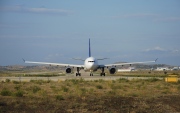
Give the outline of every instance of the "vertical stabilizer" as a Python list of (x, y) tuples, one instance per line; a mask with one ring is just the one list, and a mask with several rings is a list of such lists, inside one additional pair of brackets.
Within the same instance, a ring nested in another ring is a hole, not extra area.
[(89, 40), (89, 57), (91, 57), (91, 53), (90, 42), (90, 38)]

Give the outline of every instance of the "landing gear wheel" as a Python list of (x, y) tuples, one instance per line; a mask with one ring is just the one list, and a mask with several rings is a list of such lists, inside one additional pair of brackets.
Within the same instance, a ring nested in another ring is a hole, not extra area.
[(105, 73), (102, 74), (105, 76)]
[(100, 76), (104, 76), (103, 75), (105, 76), (105, 73), (101, 73)]
[(76, 73), (76, 76), (81, 76), (81, 73)]
[(90, 73), (90, 76), (93, 76), (93, 73)]

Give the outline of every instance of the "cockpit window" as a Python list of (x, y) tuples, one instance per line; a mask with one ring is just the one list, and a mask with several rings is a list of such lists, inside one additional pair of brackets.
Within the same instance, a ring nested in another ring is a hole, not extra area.
[(87, 61), (90, 62), (96, 62), (94, 61)]

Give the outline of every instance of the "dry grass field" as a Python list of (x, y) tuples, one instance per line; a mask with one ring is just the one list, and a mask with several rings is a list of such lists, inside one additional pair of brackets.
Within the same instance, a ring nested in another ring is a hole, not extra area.
[(137, 113), (145, 113), (143, 112), (152, 113), (179, 112), (180, 112), (180, 82), (176, 83), (167, 83), (161, 80), (154, 78), (149, 79), (145, 80), (131, 80), (121, 79), (105, 81), (101, 79), (97, 80), (90, 81), (86, 81), (82, 79), (72, 79), (63, 81), (53, 82), (55, 81), (32, 80), (28, 82), (11, 81), (7, 79), (3, 82), (0, 83), (0, 113), (10, 112), (17, 113), (23, 112), (28, 113), (36, 112), (43, 113), (90, 113)]

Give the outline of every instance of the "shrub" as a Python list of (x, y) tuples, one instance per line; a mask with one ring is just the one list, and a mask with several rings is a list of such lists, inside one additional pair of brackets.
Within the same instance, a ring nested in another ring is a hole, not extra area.
[(85, 81), (83, 78), (80, 78), (79, 81), (81, 83)]
[(146, 81), (153, 82), (159, 81), (159, 79), (157, 78), (149, 78), (151, 79), (147, 79)]
[(64, 100), (64, 97), (61, 95), (56, 95), (56, 100)]
[(55, 89), (53, 88), (57, 88), (54, 86), (50, 86), (50, 88)]
[(162, 91), (162, 94), (166, 94), (170, 93), (170, 91), (166, 89)]
[(96, 88), (99, 89), (103, 89), (103, 86), (101, 85), (97, 85)]
[(133, 92), (134, 93), (130, 93), (129, 96), (136, 97), (138, 97), (138, 94)]
[(46, 82), (49, 83), (52, 81), (48, 79)]
[(44, 83), (50, 83), (52, 81), (50, 80), (45, 81), (47, 80), (31, 80), (29, 81), (40, 85)]
[(10, 79), (6, 79), (5, 82), (8, 82), (6, 83), (10, 82)]
[(86, 88), (80, 88), (82, 94), (84, 94), (88, 91), (87, 90)]
[(94, 82), (98, 82), (100, 80), (94, 80)]
[(180, 91), (180, 85), (178, 86), (177, 87), (178, 91)]
[(161, 85), (159, 83), (158, 85), (154, 87), (159, 90), (161, 89)]
[(98, 83), (101, 83), (105, 81), (102, 79), (97, 80), (100, 82)]
[(121, 78), (117, 80), (119, 83), (122, 82), (129, 82), (129, 80), (125, 78)]
[(32, 86), (28, 89), (32, 90), (33, 93), (35, 93), (39, 91), (40, 89), (41, 91), (41, 88), (37, 86)]
[(111, 86), (111, 89), (121, 89), (123, 87), (121, 85), (117, 85), (111, 84), (110, 88)]
[(83, 78), (79, 78), (81, 79), (67, 79), (64, 81), (69, 81), (73, 83), (73, 84), (77, 84), (81, 83), (85, 81)]
[(62, 90), (65, 92), (68, 92), (69, 90), (69, 88), (65, 86), (62, 86)]
[(15, 81), (12, 82), (15, 84), (19, 84), (21, 82)]
[(114, 90), (108, 91), (108, 94), (111, 95), (115, 95), (116, 93), (116, 91)]
[(91, 87), (89, 90), (89, 93), (93, 93), (94, 91), (93, 87), (92, 89)]
[(46, 81), (42, 80), (37, 80), (34, 82), (40, 85), (44, 83)]
[(3, 96), (11, 96), (12, 93), (10, 93), (12, 92), (7, 89), (3, 89), (0, 94)]
[(66, 81), (70, 81), (74, 84), (78, 84), (79, 82), (79, 80), (75, 79), (71, 79), (69, 80), (64, 80)]
[(23, 97), (24, 92), (20, 90), (19, 90), (13, 94), (17, 97)]
[(180, 80), (179, 79), (177, 83), (180, 84)]
[(14, 89), (19, 90), (20, 88), (20, 86), (15, 86)]

